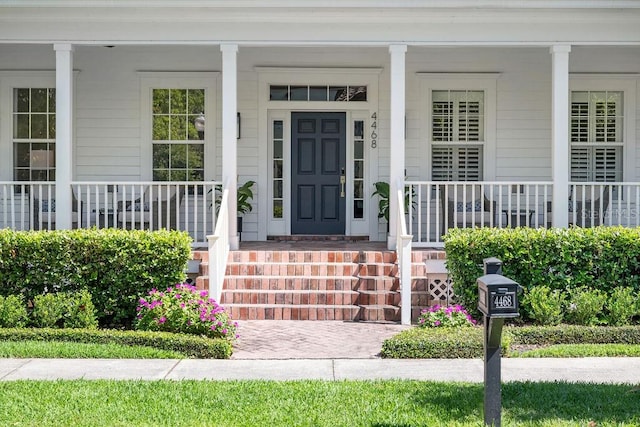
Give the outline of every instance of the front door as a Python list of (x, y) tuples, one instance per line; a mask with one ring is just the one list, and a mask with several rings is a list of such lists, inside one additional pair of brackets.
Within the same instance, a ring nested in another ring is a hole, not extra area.
[(292, 211), (291, 234), (345, 234), (345, 209), (346, 121), (346, 113), (292, 112)]

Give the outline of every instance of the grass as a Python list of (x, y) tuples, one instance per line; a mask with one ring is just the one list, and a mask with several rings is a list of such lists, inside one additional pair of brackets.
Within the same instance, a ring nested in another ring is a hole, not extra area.
[(183, 354), (175, 351), (164, 350), (142, 346), (128, 346), (117, 344), (97, 344), (51, 341), (0, 341), (0, 358), (91, 358), (114, 359), (182, 359), (187, 357)]
[(526, 351), (520, 353), (514, 352), (510, 353), (510, 357), (527, 357), (531, 358), (540, 357), (554, 357), (558, 358), (567, 357), (640, 357), (640, 345), (624, 344), (558, 344)]
[[(423, 382), (417, 381), (353, 381), (333, 382), (311, 381), (285, 382), (251, 381), (213, 382), (207, 381), (73, 381), (21, 381), (0, 383), (1, 406), (0, 425), (80, 426), (351, 426), (401, 427), (406, 426), (482, 426), (483, 388), (481, 384)], [(585, 426), (593, 420), (599, 426), (640, 426), (640, 414), (637, 410), (640, 395), (627, 385), (606, 385), (559, 383), (505, 383), (503, 387), (503, 426)]]

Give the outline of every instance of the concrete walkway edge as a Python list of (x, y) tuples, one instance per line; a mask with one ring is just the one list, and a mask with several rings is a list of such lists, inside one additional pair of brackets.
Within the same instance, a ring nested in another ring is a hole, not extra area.
[[(134, 380), (180, 380), (184, 379), (203, 380), (298, 380), (309, 379), (333, 381), (342, 380), (409, 379), (417, 380), (473, 382), (483, 382), (483, 362), (479, 359), (273, 359), (266, 360), (137, 359), (3, 359), (0, 365), (0, 381), (7, 381), (28, 379), (33, 380), (80, 379), (95, 380), (99, 379)], [(532, 359), (517, 359), (503, 358), (502, 363), (502, 381), (563, 381), (572, 382), (640, 384), (640, 358), (583, 358), (561, 359), (544, 358)]]

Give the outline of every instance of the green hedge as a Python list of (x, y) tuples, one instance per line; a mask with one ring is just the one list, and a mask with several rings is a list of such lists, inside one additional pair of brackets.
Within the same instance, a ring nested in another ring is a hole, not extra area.
[(82, 343), (105, 344), (117, 344), (129, 346), (143, 346), (166, 350), (173, 350), (194, 358), (203, 358), (226, 359), (231, 357), (233, 349), (231, 344), (223, 339), (213, 339), (204, 337), (162, 332), (103, 330), (73, 329), (58, 329), (0, 328), (0, 340), (9, 341), (62, 341)]
[(619, 327), (601, 326), (592, 326), (561, 325), (557, 326), (537, 327), (518, 327), (508, 328), (508, 332), (511, 336), (514, 344), (546, 345), (559, 344), (640, 344), (640, 327), (634, 326), (623, 326)]
[[(483, 358), (483, 328), (479, 327), (469, 328), (426, 328), (416, 327), (400, 333), (384, 341), (380, 355), (385, 358), (441, 358), (445, 359), (464, 358)], [(610, 327), (595, 327), (568, 325), (561, 325), (550, 327), (539, 327), (535, 326), (519, 327), (505, 326), (502, 338), (502, 355), (510, 355), (512, 345), (597, 344), (640, 344), (640, 327), (636, 326)]]
[[(459, 328), (413, 328), (402, 332), (384, 341), (380, 357), (387, 358), (404, 358), (408, 359), (421, 358), (441, 358), (445, 359), (466, 358), (483, 358), (483, 329), (478, 327), (461, 327)], [(502, 349), (503, 355), (508, 350), (510, 339), (508, 335), (503, 334)]]
[(76, 291), (86, 288), (90, 291), (101, 324), (113, 326), (129, 325), (134, 318), (137, 297), (152, 288), (163, 288), (185, 280), (184, 269), (190, 254), (190, 238), (187, 233), (175, 231), (146, 231), (111, 229), (88, 229), (49, 231), (16, 231), (0, 229), (0, 295), (23, 294), (29, 301), (41, 293), (63, 291)]
[(546, 229), (520, 228), (508, 229), (483, 228), (469, 229), (452, 229), (445, 237), (445, 248), (447, 255), (447, 267), (451, 274), (454, 288), (459, 303), (474, 311), (477, 307), (477, 290), (476, 279), (483, 274), (483, 258), (496, 257), (503, 261), (503, 274), (519, 283), (526, 289), (544, 284), (553, 289), (565, 290), (582, 286), (601, 290), (609, 294), (616, 286), (630, 287), (637, 293), (640, 289), (640, 228), (606, 227), (590, 228)]

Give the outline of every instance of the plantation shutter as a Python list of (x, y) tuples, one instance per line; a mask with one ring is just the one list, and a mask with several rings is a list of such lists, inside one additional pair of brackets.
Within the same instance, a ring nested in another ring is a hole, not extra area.
[(572, 92), (570, 134), (571, 142), (571, 181), (579, 181), (613, 182), (622, 180), (622, 109), (622, 92), (608, 92)]
[(478, 181), (482, 179), (483, 150), (484, 140), (484, 91), (455, 91), (432, 91), (432, 130), (431, 134), (432, 146), (432, 179), (439, 181)]
[(433, 181), (480, 181), (482, 176), (482, 146), (469, 147), (457, 146), (447, 147), (435, 146), (432, 151), (433, 154), (432, 159), (433, 164), (432, 177)]

